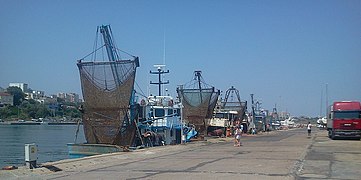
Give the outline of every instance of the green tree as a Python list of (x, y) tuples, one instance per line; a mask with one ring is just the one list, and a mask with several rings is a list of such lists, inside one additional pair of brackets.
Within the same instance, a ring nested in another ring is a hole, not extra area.
[(64, 103), (65, 101), (65, 99), (57, 97), (57, 102), (60, 103)]
[(11, 116), (12, 114), (12, 112), (10, 108), (8, 107), (4, 107), (6, 108), (0, 108), (0, 119), (5, 119)]
[[(33, 119), (41, 118), (45, 118), (51, 116), (61, 117), (65, 116), (71, 118), (77, 118), (81, 117), (81, 113), (78, 109), (79, 104), (75, 103), (65, 102), (61, 103), (58, 108), (54, 107), (53, 106), (50, 110), (49, 105), (51, 104), (43, 104), (35, 100), (31, 99), (28, 100), (24, 99), (25, 95), (22, 99), (20, 97), (18, 102), (20, 103), (15, 106), (9, 106), (2, 108), (0, 108), (0, 119), (10, 119), (14, 118), (18, 119), (28, 119), (35, 118)], [(18, 90), (14, 90), (12, 87), (11, 90), (13, 90), (14, 94), (18, 93), (20, 94)]]
[(35, 118), (43, 118), (49, 116), (50, 116), (50, 109), (48, 108), (44, 105), (39, 103), (37, 107), (37, 109), (36, 113)]
[(12, 87), (8, 87), (6, 91), (10, 94), (13, 95), (14, 102), (14, 106), (20, 105), (22, 101), (23, 101), (26, 96), (26, 95), (19, 87), (11, 86)]
[(32, 119), (42, 118), (46, 117), (50, 115), (50, 111), (48, 107), (45, 106), (45, 105), (38, 102), (34, 100), (30, 99), (31, 100), (26, 100), (22, 102), (21, 107), (23, 113), (26, 114), (27, 118), (34, 118)]
[(34, 113), (32, 111), (32, 107), (33, 105), (28, 102), (30, 101), (22, 101), (20, 105), (18, 106), (19, 108), (20, 115), (22, 119), (28, 119), (33, 116), (34, 116)]

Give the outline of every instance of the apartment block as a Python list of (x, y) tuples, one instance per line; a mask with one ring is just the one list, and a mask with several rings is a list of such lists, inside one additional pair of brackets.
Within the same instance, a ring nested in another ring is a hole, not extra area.
[(75, 93), (58, 93), (57, 97), (60, 98), (64, 99), (66, 102), (71, 102), (75, 103), (80, 102), (79, 97), (79, 95)]
[(18, 87), (24, 92), (28, 92), (28, 84), (24, 83), (9, 83), (9, 87)]

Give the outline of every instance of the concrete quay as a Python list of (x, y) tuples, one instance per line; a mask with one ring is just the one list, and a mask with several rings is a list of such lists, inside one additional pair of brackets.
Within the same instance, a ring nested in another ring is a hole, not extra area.
[(78, 159), (72, 159), (42, 164), (44, 167), (31, 170), (21, 166), (18, 170), (0, 171), (0, 179), (278, 179), (359, 179), (361, 175), (361, 142), (352, 140), (328, 140), (326, 131), (314, 130), (311, 137), (307, 137), (307, 129), (293, 129), (285, 131), (277, 131), (255, 135), (242, 136), (242, 147), (233, 147), (233, 138), (211, 138), (206, 141), (193, 142), (182, 145), (167, 146), (143, 149), (130, 152), (123, 152), (96, 156)]

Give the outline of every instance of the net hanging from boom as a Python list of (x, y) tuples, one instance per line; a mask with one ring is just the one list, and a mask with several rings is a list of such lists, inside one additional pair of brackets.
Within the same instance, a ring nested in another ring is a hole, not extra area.
[[(133, 91), (136, 72), (136, 68), (139, 67), (139, 61), (138, 57), (132, 56), (132, 59), (122, 61), (118, 55), (110, 54), (117, 50), (111, 39), (110, 28), (109, 26), (101, 26), (100, 31), (103, 35), (104, 41), (106, 42), (102, 47), (107, 48), (108, 58), (109, 61), (94, 61), (83, 62), (84, 59), (78, 61), (77, 65), (79, 70), (82, 90), (84, 100), (83, 117), (84, 131), (87, 143), (96, 144), (111, 144), (123, 146), (130, 146), (134, 138), (136, 128), (132, 117), (130, 117), (129, 108), (131, 101)], [(92, 57), (96, 58), (96, 51), (102, 49), (97, 47), (97, 50), (92, 53)]]
[(179, 96), (183, 105), (183, 117), (185, 121), (195, 126), (197, 131), (202, 135), (204, 135), (207, 128), (208, 123), (207, 119), (211, 118), (219, 95), (219, 91), (216, 91), (215, 88), (205, 83), (201, 75), (201, 71), (195, 71), (195, 75), (194, 79), (190, 82), (184, 85), (180, 86), (177, 90)]

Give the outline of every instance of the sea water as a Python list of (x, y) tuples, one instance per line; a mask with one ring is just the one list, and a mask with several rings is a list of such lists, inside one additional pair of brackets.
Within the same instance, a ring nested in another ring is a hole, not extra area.
[[(47, 162), (56, 161), (69, 158), (68, 156), (67, 143), (74, 143), (75, 139), (76, 132), (79, 126), (75, 125), (49, 125), (45, 124), (43, 125), (0, 125), (0, 168), (10, 165), (21, 166), (25, 164), (25, 144), (35, 143), (38, 148), (38, 158), (37, 163), (42, 163)], [(84, 143), (85, 139), (83, 131), (83, 127), (84, 126), (80, 125), (76, 143)]]

